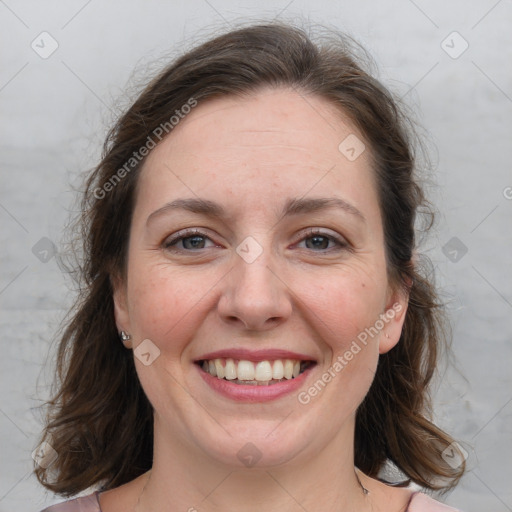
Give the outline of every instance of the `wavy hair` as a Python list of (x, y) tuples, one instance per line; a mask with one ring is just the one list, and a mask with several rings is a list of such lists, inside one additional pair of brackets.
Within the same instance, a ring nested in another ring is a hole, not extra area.
[(251, 94), (264, 87), (283, 87), (325, 98), (349, 118), (362, 133), (371, 150), (384, 232), (388, 274), (392, 284), (408, 289), (409, 304), (399, 344), (380, 357), (374, 381), (357, 412), (355, 432), (355, 465), (371, 477), (378, 477), (388, 462), (394, 464), (403, 474), (406, 482), (412, 481), (427, 489), (448, 489), (458, 482), (465, 465), (453, 468), (443, 460), (442, 452), (454, 440), (432, 422), (428, 390), (445, 336), (443, 313), (432, 279), (423, 275), (412, 255), (416, 248), (415, 223), (418, 213), (431, 210), (417, 178), (414, 128), (399, 101), (363, 67), (368, 56), (350, 39), (339, 32), (315, 43), (303, 29), (280, 23), (269, 23), (240, 28), (211, 39), (178, 58), (155, 77), (108, 133), (100, 163), (88, 177), (82, 201), (82, 211), (78, 223), (82, 255), (75, 268), (79, 282), (78, 298), (64, 327), (58, 348), (56, 387), (53, 397), (47, 404), (46, 424), (41, 440), (49, 442), (59, 456), (48, 468), (36, 464), (35, 475), (46, 488), (67, 497), (99, 484), (105, 490), (124, 484), (150, 469), (153, 455), (153, 410), (138, 380), (132, 354), (120, 343), (114, 317), (112, 278), (125, 276), (129, 234), (138, 176), (144, 159), (135, 162), (132, 155), (146, 145), (150, 136), (193, 99), (199, 104), (213, 97)]

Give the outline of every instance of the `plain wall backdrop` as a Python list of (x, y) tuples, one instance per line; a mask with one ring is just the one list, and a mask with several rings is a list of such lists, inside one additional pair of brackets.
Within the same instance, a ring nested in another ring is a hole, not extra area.
[(62, 230), (75, 204), (74, 188), (81, 184), (81, 173), (98, 163), (103, 139), (120, 106), (127, 105), (147, 73), (213, 32), (250, 20), (309, 21), (342, 29), (360, 41), (378, 61), (380, 79), (414, 108), (428, 136), (436, 185), (428, 189), (440, 213), (438, 226), (420, 248), (432, 259), (453, 327), (454, 362), (442, 371), (433, 392), (437, 422), (457, 438), (468, 454), (468, 472), (457, 489), (442, 499), (468, 512), (512, 511), (512, 489), (510, 482), (512, 451), (511, 321), (512, 305), (511, 283), (512, 141), (512, 4), (509, 0), (453, 1), (396, 0), (388, 1), (305, 0), (256, 1), (208, 0), (128, 2), (124, 1), (0, 1), (0, 30), (2, 61), (0, 72), (1, 133), (0, 260), (1, 349), (0, 368), (0, 511), (34, 512), (60, 500), (40, 487), (32, 474), (32, 454), (41, 428), (40, 405), (48, 392), (52, 369), (45, 365), (58, 326), (73, 296), (68, 277), (60, 270), (53, 251), (61, 251)]

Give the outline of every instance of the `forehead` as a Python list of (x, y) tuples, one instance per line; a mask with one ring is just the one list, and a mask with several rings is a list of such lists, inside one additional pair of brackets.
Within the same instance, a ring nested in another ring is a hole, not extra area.
[(369, 151), (365, 150), (356, 160), (348, 158), (342, 141), (359, 141), (358, 153), (363, 146), (363, 137), (355, 128), (347, 116), (326, 99), (288, 89), (268, 89), (243, 97), (228, 96), (209, 100), (195, 107), (147, 157), (139, 181), (139, 199), (143, 202), (164, 203), (177, 197), (194, 195), (204, 197), (221, 195), (236, 208), (237, 201), (245, 207), (265, 208), (269, 202), (284, 201), (289, 197), (302, 197), (310, 193), (314, 195), (343, 196), (357, 203), (376, 203)]

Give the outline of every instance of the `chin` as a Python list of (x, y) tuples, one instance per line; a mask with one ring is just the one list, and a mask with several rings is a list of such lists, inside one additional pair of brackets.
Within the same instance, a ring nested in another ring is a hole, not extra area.
[(286, 465), (292, 462), (299, 456), (311, 451), (311, 455), (320, 448), (323, 436), (316, 425), (310, 425), (311, 417), (305, 418), (299, 418), (295, 413), (290, 414), (282, 412), (278, 418), (262, 420), (251, 418), (233, 419), (229, 422), (224, 421), (221, 426), (211, 419), (195, 425), (189, 432), (192, 437), (189, 441), (211, 460), (232, 469), (252, 468), (257, 469), (268, 469)]

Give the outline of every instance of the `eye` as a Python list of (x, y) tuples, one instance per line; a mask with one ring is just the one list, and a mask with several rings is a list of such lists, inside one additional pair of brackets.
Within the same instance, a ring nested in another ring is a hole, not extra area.
[(298, 245), (304, 244), (303, 248), (310, 249), (316, 252), (320, 252), (333, 250), (347, 248), (348, 244), (344, 239), (338, 236), (322, 231), (317, 228), (307, 230), (306, 236), (301, 239)]
[[(162, 245), (164, 249), (174, 251), (195, 251), (216, 246), (206, 234), (196, 229), (188, 229), (190, 230), (181, 231), (165, 240)], [(209, 241), (211, 245), (207, 245)]]

